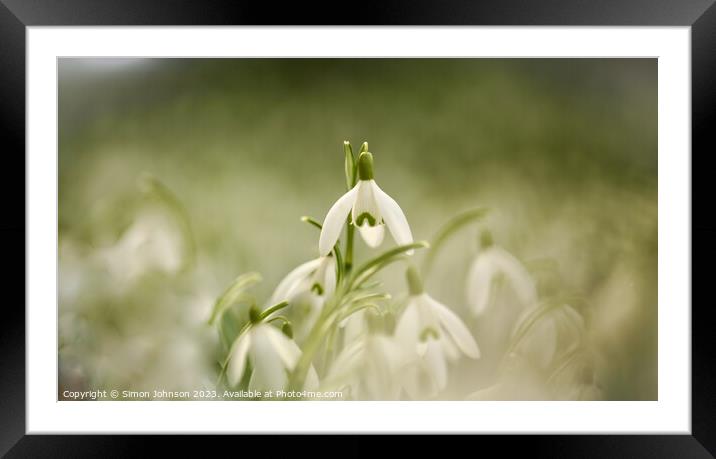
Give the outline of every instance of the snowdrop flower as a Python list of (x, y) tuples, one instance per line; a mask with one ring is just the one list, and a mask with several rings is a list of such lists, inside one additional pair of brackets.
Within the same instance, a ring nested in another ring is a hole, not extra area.
[(328, 298), (334, 293), (336, 284), (336, 263), (333, 255), (327, 255), (307, 262), (300, 265), (289, 273), (278, 285), (273, 294), (269, 303), (275, 304), (281, 301), (287, 301), (290, 302), (297, 297), (309, 292), (319, 297)]
[(531, 306), (536, 300), (537, 296), (535, 284), (528, 272), (516, 258), (493, 242), (491, 234), (487, 230), (481, 234), (481, 250), (469, 269), (467, 277), (467, 297), (470, 310), (474, 316), (479, 316), (486, 312), (491, 302), (493, 285), (498, 276), (503, 276), (523, 306)]
[(95, 256), (104, 264), (114, 281), (114, 286), (119, 290), (123, 290), (128, 285), (150, 272), (162, 272), (168, 274), (174, 274), (180, 270), (184, 259), (182, 236), (171, 220), (161, 212), (151, 211), (144, 211), (139, 215), (131, 226), (124, 232), (119, 240), (112, 246), (98, 251)]
[(373, 178), (373, 161), (372, 154), (368, 152), (362, 152), (358, 159), (358, 183), (349, 191), (342, 196), (329, 210), (324, 220), (319, 240), (319, 253), (324, 256), (332, 250), (346, 221), (346, 218), (350, 211), (352, 218), (352, 223), (358, 227), (360, 233), (366, 244), (373, 248), (378, 246), (382, 243), (384, 235), (384, 227), (387, 226), (397, 244), (402, 245), (408, 244), (413, 242), (412, 234), (406, 218), (401, 208), (393, 199), (380, 189)]
[[(336, 285), (336, 260), (331, 254), (303, 263), (289, 273), (278, 285), (269, 301), (270, 305), (276, 304), (282, 301), (287, 301), (292, 307), (294, 315), (300, 316), (299, 325), (296, 334), (298, 340), (302, 340), (315, 321), (326, 299), (333, 295)], [(295, 307), (305, 307), (303, 311), (296, 311)]]
[(447, 386), (447, 361), (456, 361), (461, 353), (474, 359), (480, 358), (480, 351), (474, 339), (466, 326), (456, 314), (424, 292), (422, 283), (416, 270), (411, 267), (407, 272), (410, 298), (407, 305), (397, 324), (395, 335), (406, 353), (412, 354), (414, 365), (405, 370), (405, 389), (414, 399), (425, 389), (433, 396)]
[(395, 400), (399, 398), (401, 387), (397, 376), (403, 363), (402, 351), (397, 342), (391, 337), (382, 333), (364, 334), (347, 345), (336, 358), (321, 386), (323, 390), (336, 390), (349, 391), (353, 398), (361, 400)]
[[(249, 362), (253, 370), (249, 383), (249, 390), (279, 390), (284, 389), (287, 383), (288, 372), (293, 370), (301, 355), (301, 351), (293, 340), (276, 328), (266, 323), (256, 323), (257, 314), (251, 313), (252, 323), (247, 331), (239, 336), (233, 344), (227, 370), (227, 377), (230, 384), (234, 386), (240, 382)], [(312, 390), (318, 387), (318, 379), (315, 369), (311, 367), (307, 375), (304, 389)]]

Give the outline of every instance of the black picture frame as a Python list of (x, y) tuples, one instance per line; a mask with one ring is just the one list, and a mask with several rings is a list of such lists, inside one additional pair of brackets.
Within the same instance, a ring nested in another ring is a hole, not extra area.
[[(713, 129), (716, 109), (716, 12), (715, 0), (608, 0), (604, 1), (550, 0), (529, 3), (524, 0), (481, 1), (457, 0), (430, 2), (426, 0), (370, 1), (333, 7), (302, 2), (282, 6), (272, 2), (164, 0), (0, 0), (0, 126), (4, 171), (0, 196), (6, 197), (0, 216), (0, 236), (8, 245), (4, 247), (6, 300), (2, 308), (0, 342), (0, 453), (13, 457), (106, 455), (111, 456), (142, 455), (150, 438), (143, 436), (85, 436), (25, 435), (25, 289), (20, 294), (20, 285), (25, 285), (25, 201), (15, 197), (25, 188), (25, 79), (26, 26), (133, 25), (417, 25), (454, 26), (469, 25), (562, 26), (691, 26), (692, 71), (692, 294), (702, 293), (701, 302), (693, 294), (692, 305), (672, 305), (676, 307), (692, 307), (692, 435), (577, 435), (521, 436), (516, 442), (497, 435), (473, 439), (469, 451), (476, 453), (493, 448), (508, 454), (516, 452), (553, 457), (712, 457), (716, 452), (716, 372), (713, 367), (716, 360), (711, 329), (711, 302), (704, 299), (709, 272), (705, 265), (716, 253), (716, 218), (707, 206), (710, 202), (706, 178), (708, 167), (696, 167), (716, 151)], [(371, 453), (372, 449), (359, 439), (334, 438), (343, 443), (342, 450), (355, 454)], [(173, 446), (190, 455), (189, 437), (170, 440)], [(291, 442), (291, 449), (312, 445), (305, 437)], [(214, 446), (229, 442), (236, 447), (235, 438), (206, 442)], [(412, 444), (428, 448), (424, 438), (413, 437)], [(695, 212), (701, 202), (702, 213)], [(704, 267), (696, 271), (699, 261)]]

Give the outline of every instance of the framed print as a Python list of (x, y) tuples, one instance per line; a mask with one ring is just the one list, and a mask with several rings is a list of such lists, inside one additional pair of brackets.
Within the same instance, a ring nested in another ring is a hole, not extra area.
[[(3, 124), (8, 154), (26, 173), (24, 203), (7, 207), (4, 235), (25, 240), (25, 301), (9, 304), (4, 336), (3, 447), (11, 456), (41, 455), (46, 448), (95, 454), (118, 440), (96, 434), (398, 433), (530, 434), (531, 453), (551, 455), (556, 441), (564, 451), (637, 455), (707, 457), (713, 450), (713, 356), (705, 304), (694, 300), (692, 254), (705, 261), (713, 252), (711, 216), (692, 212), (705, 190), (694, 188), (693, 152), (711, 150), (716, 9), (709, 1), (673, 6), (634, 2), (592, 11), (556, 4), (538, 11), (482, 6), (367, 6), (373, 17), (360, 24), (336, 18), (313, 19), (239, 5), (203, 7), (189, 1), (175, 12), (70, 2), (74, 8), (10, 1), (2, 8)], [(94, 445), (76, 434), (93, 434)]]

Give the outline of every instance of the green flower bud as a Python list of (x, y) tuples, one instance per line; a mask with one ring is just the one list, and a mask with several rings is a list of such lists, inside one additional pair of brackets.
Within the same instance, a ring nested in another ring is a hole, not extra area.
[(252, 305), (250, 309), (249, 310), (249, 318), (251, 322), (251, 323), (255, 324), (259, 322), (261, 313), (256, 305)]
[(285, 322), (281, 329), (284, 335), (291, 339), (293, 339), (293, 332), (291, 324), (289, 322)]
[(490, 247), (495, 244), (494, 243), (493, 236), (489, 230), (484, 230), (480, 233), (479, 240), (480, 248), (484, 249)]
[(368, 150), (368, 142), (366, 141), (367, 142), (363, 142), (361, 146), (359, 151), (359, 155), (364, 152), (367, 152)]
[(406, 271), (406, 277), (408, 286), (409, 294), (412, 296), (423, 294), (424, 290), (422, 281), (416, 269), (411, 265)]
[(374, 178), (373, 171), (373, 157), (371, 153), (366, 151), (366, 152), (361, 153), (358, 159), (358, 176), (360, 180), (371, 180)]

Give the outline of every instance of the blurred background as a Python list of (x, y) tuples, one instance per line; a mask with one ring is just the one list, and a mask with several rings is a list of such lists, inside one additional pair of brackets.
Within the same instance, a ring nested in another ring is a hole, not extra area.
[[(484, 205), (491, 210), (485, 222), (458, 232), (439, 255), (426, 286), (432, 295), (465, 317), (465, 274), (476, 252), (479, 227), (490, 228), (497, 243), (520, 259), (537, 277), (545, 265), (562, 290), (582, 297), (578, 309), (596, 353), (601, 397), (610, 400), (653, 400), (657, 398), (657, 61), (653, 59), (59, 59), (59, 391), (88, 389), (187, 390), (215, 387), (218, 336), (206, 323), (215, 299), (238, 274), (258, 270), (265, 280), (254, 289), (260, 298), (267, 298), (280, 279), (298, 264), (317, 256), (318, 231), (298, 220), (305, 214), (322, 221), (328, 208), (345, 191), (342, 142), (350, 139), (355, 149), (366, 140), (375, 158), (376, 181), (403, 207), (416, 239), (430, 239), (452, 215)], [(493, 382), (466, 368), (474, 378), (458, 378), (462, 394), (486, 387)], [(402, 287), (402, 267), (387, 271), (389, 286)], [(357, 240), (359, 260), (373, 253)], [(472, 331), (480, 344), (479, 326)]]

